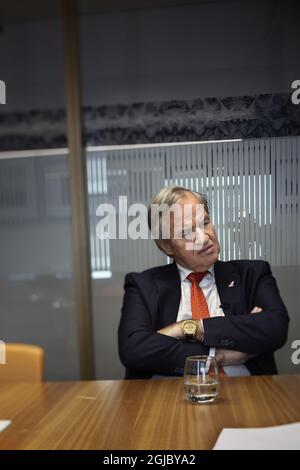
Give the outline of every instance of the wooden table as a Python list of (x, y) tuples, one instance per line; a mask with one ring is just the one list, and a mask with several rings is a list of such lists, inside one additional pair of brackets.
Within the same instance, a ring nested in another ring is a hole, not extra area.
[(0, 419), (12, 419), (12, 425), (0, 434), (0, 449), (149, 449), (211, 449), (223, 427), (255, 427), (276, 425), (300, 421), (300, 375), (283, 375), (279, 376), (245, 377), (237, 378), (222, 378), (221, 395), (215, 404), (197, 405), (188, 402), (184, 399), (182, 379), (128, 381), (52, 382), (41, 384), (14, 384), (0, 385)]

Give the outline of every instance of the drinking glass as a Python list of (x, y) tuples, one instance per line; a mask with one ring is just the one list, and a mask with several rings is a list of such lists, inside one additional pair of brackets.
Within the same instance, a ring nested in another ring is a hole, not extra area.
[(208, 356), (191, 356), (186, 359), (184, 374), (184, 385), (186, 398), (193, 403), (209, 403), (214, 401), (219, 394), (220, 384), (218, 365), (214, 357)]

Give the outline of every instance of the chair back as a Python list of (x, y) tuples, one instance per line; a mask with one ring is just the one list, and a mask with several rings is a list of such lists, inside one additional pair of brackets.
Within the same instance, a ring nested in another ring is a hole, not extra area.
[(5, 343), (5, 364), (0, 364), (0, 383), (9, 382), (39, 382), (44, 380), (44, 370), (45, 356), (44, 351), (41, 347), (33, 345), (17, 343)]

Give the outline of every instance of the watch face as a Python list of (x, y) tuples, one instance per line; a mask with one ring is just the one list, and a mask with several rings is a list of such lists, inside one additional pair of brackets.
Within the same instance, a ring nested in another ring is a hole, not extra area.
[(189, 334), (193, 335), (195, 333), (196, 329), (196, 324), (192, 321), (188, 321), (184, 323), (183, 327), (185, 334)]

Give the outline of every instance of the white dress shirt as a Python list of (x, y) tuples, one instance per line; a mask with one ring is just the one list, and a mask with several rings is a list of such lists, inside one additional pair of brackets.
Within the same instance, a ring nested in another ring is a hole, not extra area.
[[(215, 280), (214, 270), (214, 266), (211, 266), (208, 270), (209, 273), (202, 279), (199, 285), (204, 293), (208, 307), (210, 317), (224, 316)], [(193, 272), (177, 264), (178, 269), (181, 281), (181, 298), (177, 318), (177, 322), (184, 320), (190, 319), (192, 318), (191, 305), (191, 283), (187, 278), (188, 275)], [(250, 375), (249, 371), (245, 365), (241, 364), (242, 365), (226, 366), (223, 367), (225, 374), (231, 376), (246, 376)], [(209, 353), (210, 357), (215, 355), (215, 348), (210, 348)]]

